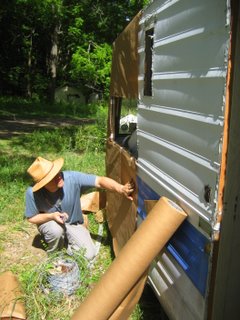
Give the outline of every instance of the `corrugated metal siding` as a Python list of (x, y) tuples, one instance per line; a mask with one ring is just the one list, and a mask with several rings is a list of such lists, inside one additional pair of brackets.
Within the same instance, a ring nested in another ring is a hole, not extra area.
[[(221, 143), (224, 120), (224, 107), (229, 31), (229, 26), (227, 4), (226, 0), (164, 1), (155, 1), (146, 9), (140, 22), (139, 41), (140, 69), (139, 80), (138, 135), (139, 154), (138, 163), (139, 175), (155, 181), (155, 191), (161, 195), (168, 193), (174, 198), (180, 201), (187, 209), (188, 213), (200, 216), (210, 224), (213, 219), (216, 206), (216, 201), (221, 154)], [(143, 95), (144, 81), (144, 58), (145, 31), (150, 27), (154, 28), (152, 91), (153, 95), (149, 97)], [(211, 200), (208, 204), (204, 197), (206, 185), (211, 188)]]

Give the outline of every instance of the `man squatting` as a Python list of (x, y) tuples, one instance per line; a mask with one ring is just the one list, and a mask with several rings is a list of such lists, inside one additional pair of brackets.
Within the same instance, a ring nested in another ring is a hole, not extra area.
[(34, 185), (29, 187), (26, 192), (26, 199), (25, 215), (29, 222), (37, 225), (38, 230), (43, 236), (47, 245), (47, 252), (50, 253), (63, 248), (67, 238), (67, 252), (72, 254), (72, 250), (80, 250), (82, 247), (85, 251), (85, 256), (88, 260), (92, 260), (96, 254), (96, 248), (88, 230), (84, 225), (84, 222), (81, 207), (80, 198), (84, 189), (94, 187), (113, 191), (123, 195), (130, 200), (133, 199), (131, 195), (134, 190), (134, 185), (131, 181), (123, 185), (110, 178), (76, 171), (61, 171), (65, 159), (61, 158), (52, 161), (39, 157), (31, 164), (27, 171), (34, 181)]

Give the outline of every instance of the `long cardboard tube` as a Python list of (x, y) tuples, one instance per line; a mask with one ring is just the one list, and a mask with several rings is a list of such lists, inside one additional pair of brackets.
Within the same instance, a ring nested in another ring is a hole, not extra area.
[(118, 306), (108, 319), (109, 320), (124, 320), (129, 319), (129, 318), (133, 311), (136, 305), (141, 297), (147, 278), (149, 269), (147, 269), (138, 280), (137, 282), (126, 296), (124, 299)]
[(109, 268), (94, 288), (73, 315), (72, 320), (77, 320), (81, 319), (88, 320), (107, 320), (113, 313), (148, 267), (151, 262), (171, 237), (187, 216), (187, 215), (178, 205), (163, 196), (160, 199), (149, 213), (147, 217), (120, 252)]
[(20, 319), (27, 319), (26, 316), (25, 307), (22, 300), (23, 294), (21, 290), (20, 284), (17, 277), (11, 271), (7, 271), (0, 275), (0, 319), (13, 319), (11, 320)]

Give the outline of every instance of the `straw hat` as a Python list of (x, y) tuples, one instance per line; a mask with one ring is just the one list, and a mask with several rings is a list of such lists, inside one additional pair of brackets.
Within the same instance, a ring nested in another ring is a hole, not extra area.
[(65, 159), (61, 158), (60, 158), (54, 161), (50, 161), (45, 159), (41, 157), (38, 157), (32, 164), (28, 169), (27, 171), (29, 174), (33, 179), (35, 183), (35, 184), (32, 189), (33, 191), (34, 192), (38, 190), (44, 186), (54, 178), (61, 169), (63, 165)]

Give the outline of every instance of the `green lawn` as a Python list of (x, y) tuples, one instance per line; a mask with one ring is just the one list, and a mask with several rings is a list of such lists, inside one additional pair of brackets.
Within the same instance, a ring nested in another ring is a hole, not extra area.
[[(57, 295), (50, 291), (46, 293), (43, 288), (46, 284), (46, 273), (52, 263), (42, 249), (34, 247), (32, 243), (37, 233), (35, 226), (31, 225), (23, 218), (25, 190), (31, 181), (26, 171), (29, 166), (38, 155), (52, 160), (62, 156), (65, 160), (63, 169), (83, 171), (100, 175), (105, 175), (105, 142), (107, 109), (100, 105), (95, 115), (97, 120), (93, 124), (77, 125), (64, 127), (46, 128), (36, 127), (32, 132), (14, 137), (0, 139), (0, 181), (0, 251), (1, 255), (0, 266), (0, 273), (10, 270), (17, 276), (21, 283), (24, 294), (23, 299), (27, 312), (28, 320), (36, 319), (59, 320), (69, 319), (77, 307), (109, 266), (113, 258), (111, 248), (111, 240), (106, 223), (103, 224), (103, 231), (99, 253), (94, 265), (89, 269), (81, 255), (72, 257), (78, 262), (82, 278), (80, 287), (72, 296)], [(97, 238), (99, 225), (94, 218), (94, 214), (89, 214), (90, 227), (93, 237)], [(22, 107), (19, 112), (14, 108), (10, 108), (10, 120), (13, 112), (17, 120), (27, 115)], [(5, 119), (9, 117), (7, 106), (2, 105), (0, 118)], [(131, 319), (142, 319), (142, 312), (138, 305)], [(44, 115), (54, 122), (57, 116), (44, 110)], [(35, 112), (34, 117), (42, 119), (41, 114)], [(32, 108), (37, 110), (36, 105)]]

